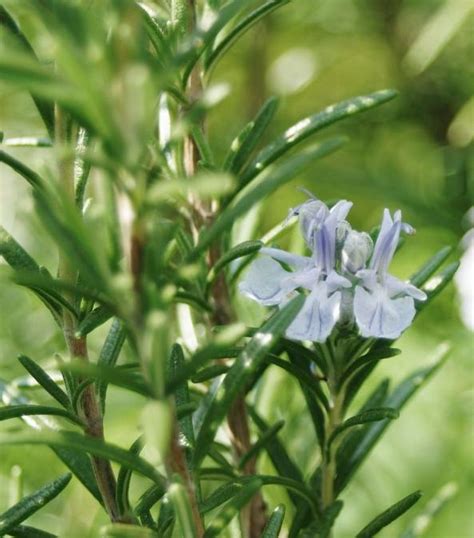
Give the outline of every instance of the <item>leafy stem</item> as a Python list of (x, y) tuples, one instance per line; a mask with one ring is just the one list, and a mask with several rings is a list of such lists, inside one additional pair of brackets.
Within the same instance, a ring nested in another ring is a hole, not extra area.
[[(116, 521), (120, 519), (120, 515), (115, 497), (116, 484), (115, 477), (110, 462), (105, 459), (95, 456), (91, 456), (91, 463), (99, 490), (106, 510), (111, 520)], [(89, 384), (83, 391), (80, 400), (79, 410), (85, 423), (84, 431), (88, 436), (104, 441), (103, 419), (95, 391), (95, 384)], [(71, 361), (77, 360), (88, 362), (87, 340), (85, 336), (75, 337), (78, 329), (77, 318), (68, 310), (63, 307), (62, 328), (64, 337), (69, 353)], [(73, 159), (70, 157), (60, 156), (58, 162), (58, 171), (64, 194), (73, 202), (75, 198)], [(59, 147), (59, 152), (61, 156), (61, 145), (67, 143), (68, 135), (68, 117), (60, 106), (55, 107), (55, 140)], [(59, 278), (73, 285), (77, 282), (77, 270), (65, 253), (60, 250), (59, 257)], [(74, 293), (67, 299), (71, 302), (75, 301)]]
[(322, 476), (322, 499), (323, 509), (328, 508), (334, 501), (334, 486), (336, 470), (336, 465), (335, 456), (336, 448), (335, 443), (330, 444), (331, 439), (335, 430), (342, 422), (344, 413), (343, 406), (345, 395), (344, 390), (338, 390), (335, 385), (329, 383), (331, 398), (330, 406), (325, 434), (325, 443), (323, 453)]

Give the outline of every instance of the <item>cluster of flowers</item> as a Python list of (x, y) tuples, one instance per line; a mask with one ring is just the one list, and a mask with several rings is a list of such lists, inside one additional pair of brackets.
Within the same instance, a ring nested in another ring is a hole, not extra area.
[(289, 217), (297, 215), (303, 237), (312, 254), (310, 257), (296, 255), (274, 248), (262, 248), (257, 259), (253, 262), (239, 288), (241, 292), (263, 305), (281, 307), (299, 292), (307, 294), (304, 305), (286, 332), (287, 337), (294, 340), (326, 341), (336, 324), (355, 324), (363, 337), (395, 339), (412, 323), (415, 313), (415, 300), (422, 301), (426, 299), (425, 293), (408, 283), (402, 281), (388, 273), (388, 267), (396, 250), (401, 232), (412, 234), (415, 229), (401, 221), (401, 212), (397, 211), (391, 216), (389, 210), (385, 208), (379, 233), (374, 246), (370, 235), (352, 229), (346, 218), (352, 206), (351, 202), (342, 199), (330, 209), (320, 200), (312, 198), (291, 211)]

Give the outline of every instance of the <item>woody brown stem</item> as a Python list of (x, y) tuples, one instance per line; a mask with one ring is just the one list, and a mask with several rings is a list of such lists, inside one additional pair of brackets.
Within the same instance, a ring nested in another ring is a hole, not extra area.
[[(111, 521), (119, 521), (120, 515), (115, 496), (116, 485), (115, 478), (110, 462), (104, 459), (92, 456), (91, 462), (97, 485), (107, 512)], [(94, 384), (90, 384), (84, 390), (80, 403), (80, 411), (85, 424), (84, 431), (86, 435), (104, 441), (103, 417), (96, 397)], [(63, 309), (62, 328), (64, 337), (69, 353), (71, 361), (77, 360), (88, 362), (87, 342), (85, 337), (76, 338), (77, 321), (68, 310)], [(65, 194), (74, 202), (75, 196), (73, 159), (61, 156), (58, 160), (58, 174)], [(63, 151), (62, 144), (66, 144), (68, 140), (67, 117), (59, 106), (55, 107), (55, 140), (59, 147), (59, 151)], [(77, 279), (77, 270), (64, 254), (60, 251), (58, 272), (61, 279), (74, 285)], [(78, 299), (70, 292), (66, 298), (73, 304)]]
[[(104, 504), (104, 506), (111, 521), (117, 521), (121, 520), (120, 513), (116, 501), (116, 480), (111, 465), (109, 461), (95, 456), (91, 456), (91, 462), (96, 482)], [(80, 404), (80, 411), (85, 424), (84, 433), (93, 438), (103, 441), (104, 437), (103, 418), (96, 395), (94, 385), (90, 384), (84, 389)], [(64, 317), (64, 335), (71, 359), (88, 362), (87, 343), (85, 337), (77, 338), (74, 335), (73, 320), (66, 314)]]
[[(249, 425), (244, 395), (239, 395), (234, 402), (228, 415), (228, 422), (229, 428), (232, 434), (232, 441), (235, 459), (238, 463), (244, 455), (250, 450), (251, 446)], [(266, 505), (259, 490), (253, 497), (248, 505), (241, 511), (241, 524), (243, 528), (243, 536), (250, 538), (255, 538), (260, 537), (267, 521), (266, 510)], [(256, 457), (251, 457), (245, 464), (242, 470), (245, 475), (252, 476), (256, 474)]]
[(187, 465), (184, 450), (179, 441), (179, 429), (177, 423), (176, 423), (173, 431), (169, 457), (168, 458), (168, 469), (173, 473), (177, 473), (182, 479), (190, 501), (196, 537), (200, 538), (204, 536), (204, 527), (200, 512), (198, 507), (196, 485)]

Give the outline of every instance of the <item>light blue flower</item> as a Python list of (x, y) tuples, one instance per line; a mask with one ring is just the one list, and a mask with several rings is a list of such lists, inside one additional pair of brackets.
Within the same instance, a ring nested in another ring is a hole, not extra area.
[[(286, 336), (292, 339), (324, 342), (332, 331), (340, 316), (341, 294), (339, 290), (351, 287), (351, 281), (335, 272), (336, 256), (336, 238), (337, 228), (347, 215), (353, 203), (344, 200), (337, 203), (331, 210), (321, 201), (314, 199), (306, 202), (292, 211), (292, 215), (298, 215), (302, 234), (312, 253), (312, 257), (298, 256), (278, 249), (262, 248), (260, 252), (263, 256), (258, 258), (251, 266), (245, 278), (239, 285), (240, 291), (261, 304), (268, 306), (274, 305), (282, 306), (301, 289), (309, 292), (302, 308), (287, 330)], [(291, 272), (283, 269), (281, 262), (289, 267)]]
[(385, 208), (381, 228), (374, 249), (369, 268), (360, 270), (355, 274), (360, 280), (355, 290), (354, 303), (354, 314), (361, 336), (391, 339), (397, 338), (412, 323), (415, 313), (414, 300), (426, 300), (426, 294), (412, 285), (396, 278), (388, 273), (388, 268), (396, 249), (401, 231), (408, 233), (414, 233), (413, 228), (401, 222), (401, 211), (396, 211), (392, 220), (389, 210)]

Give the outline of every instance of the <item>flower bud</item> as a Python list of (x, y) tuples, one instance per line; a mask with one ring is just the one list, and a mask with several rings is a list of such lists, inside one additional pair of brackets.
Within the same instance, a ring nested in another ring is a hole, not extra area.
[(364, 268), (373, 251), (373, 242), (371, 238), (367, 233), (352, 230), (347, 234), (341, 254), (343, 268), (347, 271), (354, 274), (361, 269)]
[(318, 200), (311, 200), (301, 205), (298, 209), (298, 213), (300, 225), (303, 235), (308, 244), (312, 244), (313, 235), (316, 230), (318, 230), (321, 225), (328, 216), (329, 211), (326, 205), (322, 202)]
[(352, 229), (350, 223), (345, 220), (343, 220), (338, 223), (336, 230), (336, 243), (342, 247), (348, 235), (351, 231)]

